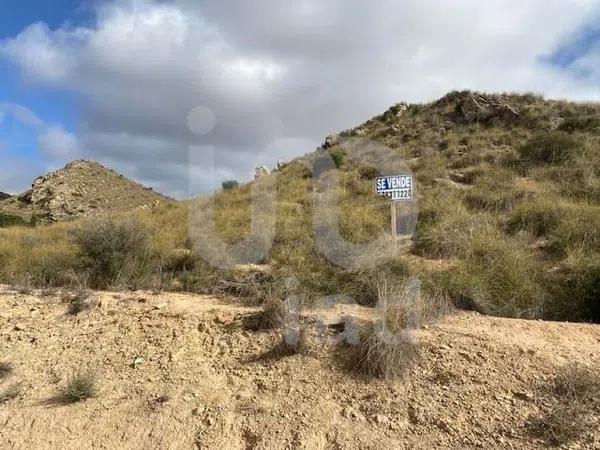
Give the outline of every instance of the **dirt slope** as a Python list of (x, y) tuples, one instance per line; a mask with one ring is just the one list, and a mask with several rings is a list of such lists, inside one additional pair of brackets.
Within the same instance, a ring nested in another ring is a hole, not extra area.
[[(0, 447), (14, 449), (60, 448), (211, 449), (262, 449), (273, 448), (326, 449), (543, 448), (543, 444), (530, 437), (524, 427), (529, 415), (536, 412), (535, 391), (552, 377), (557, 367), (573, 360), (600, 369), (600, 326), (515, 320), (485, 317), (472, 313), (457, 313), (418, 331), (422, 355), (405, 380), (391, 383), (361, 380), (341, 370), (332, 347), (313, 340), (309, 355), (273, 359), (265, 355), (277, 339), (276, 334), (244, 331), (240, 319), (252, 309), (210, 297), (172, 294), (130, 293), (98, 293), (99, 306), (93, 311), (75, 316), (66, 315), (66, 304), (57, 296), (23, 295), (4, 289), (0, 295), (0, 360), (12, 362), (15, 368), (9, 378), (0, 382), (0, 393), (12, 383), (23, 382), (22, 396), (0, 405)], [(90, 368), (98, 374), (100, 395), (81, 404), (65, 405), (56, 401), (56, 394), (73, 372)], [(323, 315), (331, 322), (339, 312), (369, 317), (371, 309), (311, 311), (308, 316)], [(592, 427), (576, 448), (600, 449), (600, 433)]]

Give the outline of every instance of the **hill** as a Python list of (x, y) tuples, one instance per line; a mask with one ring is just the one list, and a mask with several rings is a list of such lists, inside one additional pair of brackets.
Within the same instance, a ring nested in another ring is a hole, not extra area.
[[(19, 228), (0, 230), (0, 281), (47, 286), (87, 283), (95, 288), (145, 288), (243, 296), (255, 304), (281, 291), (288, 279), (297, 281), (303, 299), (309, 304), (329, 296), (345, 295), (362, 305), (376, 305), (381, 284), (396, 285), (413, 276), (421, 280), (423, 293), (430, 299), (451, 299), (455, 305), (491, 315), (521, 318), (600, 322), (600, 105), (550, 100), (534, 95), (453, 92), (428, 104), (398, 104), (354, 129), (328, 137), (320, 149), (284, 164), (264, 181), (274, 181), (277, 189), (275, 233), (272, 246), (251, 270), (209, 263), (201, 256), (218, 244), (208, 238), (213, 217), (209, 206), (214, 199), (217, 236), (234, 245), (237, 255), (257, 255), (258, 238), (244, 240), (252, 228), (250, 202), (252, 189), (260, 180), (219, 191), (211, 198), (162, 205), (150, 211), (137, 211), (111, 221), (86, 221), (33, 229)], [(368, 264), (360, 268), (341, 266), (327, 259), (315, 238), (315, 207), (336, 167), (339, 183), (335, 189), (340, 219), (328, 218), (330, 224), (339, 223), (340, 236), (353, 243), (367, 243), (380, 234), (389, 233), (390, 209), (388, 200), (374, 195), (374, 177), (383, 170), (387, 172), (403, 166), (414, 172), (419, 203), (415, 235), (397, 256), (382, 253), (363, 258)], [(313, 177), (315, 162), (329, 156), (332, 162)], [(231, 251), (217, 251), (225, 263)]]
[(63, 168), (38, 178), (34, 181), (30, 190), (17, 196), (0, 201), (0, 213), (16, 215), (29, 221), (32, 217), (41, 222), (53, 222), (71, 219), (77, 217), (93, 215), (100, 212), (114, 210), (124, 210), (155, 205), (167, 198), (93, 161), (77, 160), (69, 163)]
[(11, 197), (12, 196), (3, 192), (0, 192), (0, 200), (4, 200)]
[[(7, 371), (0, 375), (0, 438), (3, 448), (216, 448), (239, 449), (296, 448), (315, 449), (466, 448), (541, 449), (558, 443), (570, 448), (600, 449), (599, 412), (600, 328), (592, 325), (539, 322), (484, 317), (474, 313), (460, 313), (416, 330), (420, 353), (402, 380), (363, 379), (345, 369), (340, 351), (333, 343), (333, 327), (325, 344), (310, 324), (319, 318), (333, 325), (343, 316), (370, 320), (374, 309), (344, 306), (334, 310), (309, 310), (304, 320), (311, 331), (305, 355), (282, 356), (272, 352), (281, 338), (277, 332), (248, 332), (243, 321), (256, 309), (206, 296), (142, 292), (94, 294), (96, 308), (74, 315), (68, 312), (67, 293), (31, 293), (26, 295), (4, 290), (0, 295), (0, 352)], [(63, 392), (75, 375), (94, 374), (96, 395), (83, 402), (66, 402)]]

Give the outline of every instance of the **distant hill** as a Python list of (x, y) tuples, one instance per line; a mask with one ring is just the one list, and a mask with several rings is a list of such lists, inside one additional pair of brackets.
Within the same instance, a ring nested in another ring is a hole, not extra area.
[(3, 200), (11, 197), (12, 196), (3, 192), (0, 192), (0, 200)]
[(0, 200), (0, 213), (15, 215), (30, 220), (34, 215), (37, 222), (53, 222), (67, 220), (75, 217), (88, 216), (98, 212), (114, 210), (124, 210), (142, 207), (151, 207), (167, 200), (165, 196), (141, 185), (96, 162), (83, 160), (77, 160), (71, 162), (61, 169), (35, 179), (30, 190), (16, 196)]

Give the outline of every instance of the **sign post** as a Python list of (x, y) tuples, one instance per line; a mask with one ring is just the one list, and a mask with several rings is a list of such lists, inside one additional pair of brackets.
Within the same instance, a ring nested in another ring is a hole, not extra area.
[(413, 180), (411, 175), (395, 175), (393, 176), (384, 176), (376, 178), (376, 193), (381, 196), (385, 196), (391, 199), (391, 233), (393, 245), (394, 256), (397, 256), (397, 218), (396, 203), (400, 201), (410, 201), (413, 197)]

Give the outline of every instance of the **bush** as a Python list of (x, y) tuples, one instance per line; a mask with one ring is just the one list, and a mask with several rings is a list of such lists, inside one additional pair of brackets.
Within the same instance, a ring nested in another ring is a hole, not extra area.
[(24, 225), (28, 225), (28, 222), (23, 219), (22, 217), (3, 213), (0, 213), (0, 228), (11, 226)]
[(468, 211), (458, 197), (432, 192), (429, 201), (423, 203), (420, 209), (417, 230), (415, 240), (415, 251), (420, 255), (437, 258), (464, 257), (468, 251), (474, 236), (482, 234), (499, 234), (494, 225), (494, 217), (487, 212), (474, 214)]
[(65, 403), (76, 403), (95, 397), (97, 394), (97, 379), (91, 372), (83, 372), (77, 374), (70, 379), (69, 379), (62, 395)]
[(537, 134), (518, 149), (522, 162), (531, 165), (555, 164), (564, 163), (576, 155), (576, 151), (581, 147), (581, 143), (579, 139), (563, 131), (551, 131)]
[(507, 230), (512, 233), (522, 230), (530, 232), (537, 237), (546, 235), (558, 226), (566, 211), (558, 204), (556, 200), (548, 199), (537, 199), (519, 204), (514, 208), (509, 217), (506, 224)]
[(450, 293), (454, 299), (475, 305), (476, 309), (487, 314), (509, 317), (526, 318), (537, 318), (541, 317), (547, 296), (544, 286), (542, 267), (521, 243), (507, 240), (500, 235), (483, 235), (475, 237), (472, 243), (472, 249), (457, 270), (452, 271), (448, 280)]
[(339, 151), (335, 151), (330, 153), (330, 155), (336, 168), (340, 169), (344, 162), (345, 158), (345, 156), (343, 152)]
[(163, 268), (169, 272), (187, 272), (193, 270), (199, 262), (199, 257), (194, 251), (186, 249), (174, 249), (167, 254), (163, 259)]
[(117, 221), (113, 219), (104, 219), (96, 222), (87, 222), (81, 227), (73, 231), (73, 240), (79, 249), (81, 265), (89, 272), (91, 288), (106, 288), (117, 285), (138, 283), (148, 268), (151, 256), (149, 236), (148, 230), (135, 220)]
[(238, 187), (239, 186), (239, 182), (236, 180), (227, 180), (222, 182), (222, 186), (223, 190), (230, 190)]
[(578, 204), (570, 207), (568, 211), (562, 215), (560, 222), (552, 231), (549, 236), (549, 247), (559, 253), (566, 254), (570, 251), (575, 250), (580, 250), (586, 253), (597, 252), (600, 247), (600, 206), (585, 204)]
[(566, 118), (563, 122), (559, 127), (558, 130), (568, 132), (570, 133), (578, 131), (597, 131), (600, 127), (600, 117), (596, 116), (578, 116)]
[(555, 319), (577, 321), (591, 321), (600, 324), (600, 257), (583, 257), (577, 258), (560, 275), (558, 288), (552, 303), (548, 307), (548, 318)]
[(499, 212), (509, 210), (523, 197), (523, 193), (513, 189), (503, 190), (493, 190), (486, 188), (482, 188), (478, 189), (475, 189), (466, 194), (465, 201), (468, 207), (472, 209), (483, 210), (493, 212)]
[(504, 169), (488, 169), (485, 173), (478, 177), (472, 189), (468, 191), (465, 197), (466, 204), (469, 208), (495, 212), (505, 211), (512, 208), (519, 199), (523, 198), (525, 193), (515, 187), (514, 178), (516, 177), (512, 171)]

